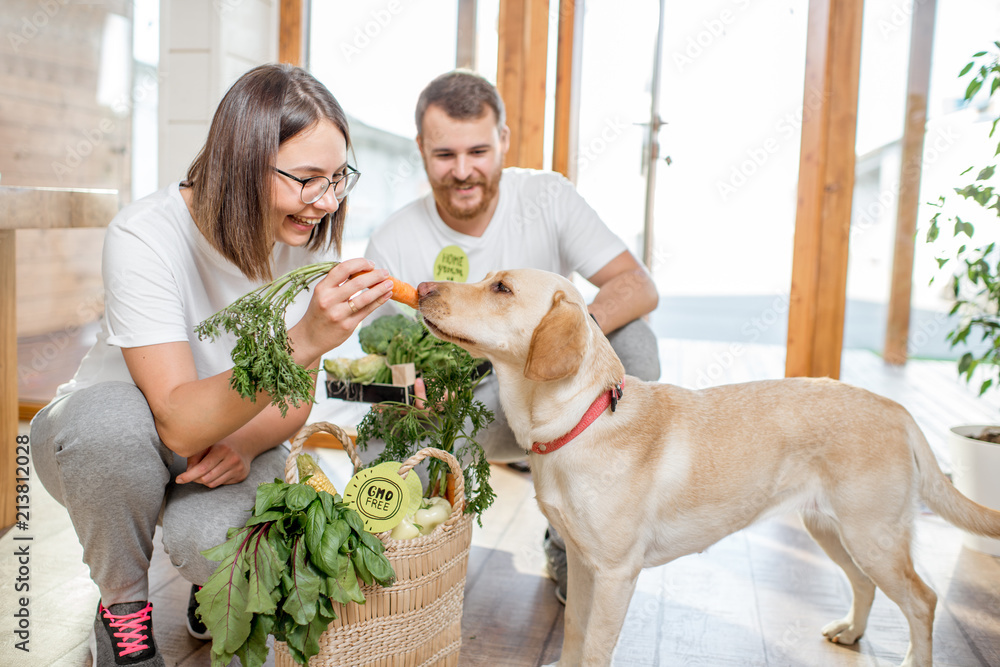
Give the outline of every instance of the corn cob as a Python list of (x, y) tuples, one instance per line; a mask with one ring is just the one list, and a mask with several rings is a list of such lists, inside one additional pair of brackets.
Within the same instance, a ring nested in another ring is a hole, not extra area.
[(309, 454), (302, 453), (297, 456), (296, 463), (300, 480), (309, 476), (305, 483), (318, 491), (325, 491), (332, 495), (336, 495), (338, 491), (326, 475)]

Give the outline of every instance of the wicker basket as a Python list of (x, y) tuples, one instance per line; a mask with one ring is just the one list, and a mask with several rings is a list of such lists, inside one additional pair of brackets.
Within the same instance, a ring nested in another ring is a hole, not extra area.
[[(429, 535), (407, 540), (393, 540), (388, 532), (377, 535), (386, 546), (385, 554), (397, 574), (396, 584), (388, 588), (375, 585), (361, 587), (367, 603), (333, 604), (338, 617), (319, 638), (320, 651), (308, 664), (319, 667), (457, 666), (461, 642), (461, 623), (467, 565), (472, 533), (472, 516), (464, 514), (465, 499), (463, 478), (456, 457), (440, 449), (424, 448), (405, 461), (399, 471), (402, 477), (427, 456), (449, 463), (448, 499), (453, 505), (452, 516)], [(349, 437), (336, 425), (322, 422), (307, 426), (294, 440), (286, 464), (286, 481), (295, 482), (298, 478), (295, 461), (306, 439), (320, 430), (339, 438), (357, 469), (362, 464)], [(275, 667), (298, 667), (285, 643), (274, 641)]]

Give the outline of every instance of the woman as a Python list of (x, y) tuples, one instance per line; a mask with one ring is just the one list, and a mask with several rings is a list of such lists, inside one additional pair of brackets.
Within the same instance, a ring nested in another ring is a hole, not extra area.
[[(218, 107), (204, 147), (191, 166), (187, 178), (124, 208), (108, 227), (103, 259), (106, 308), (100, 336), (73, 378), (32, 422), (31, 440), (36, 469), (44, 486), (68, 511), (101, 594), (92, 639), (94, 665), (164, 665), (153, 640), (147, 575), (158, 517), (162, 524), (163, 544), (173, 564), (196, 589), (215, 569), (199, 552), (224, 541), (228, 527), (245, 525), (259, 483), (282, 477), (286, 448), (277, 447), (304, 425), (311, 405), (290, 408), (284, 418), (266, 395), (250, 401), (230, 388), (232, 338), (202, 342), (194, 332), (195, 325), (261, 284), (292, 269), (339, 253), (346, 208), (344, 198), (360, 175), (347, 164), (350, 140), (345, 114), (328, 90), (305, 71), (290, 66), (269, 65), (250, 70), (233, 85)], [(297, 363), (316, 369), (321, 355), (343, 343), (363, 319), (390, 297), (391, 282), (366, 259), (344, 261), (288, 308), (289, 336)], [(204, 629), (189, 610), (189, 629), (205, 639)]]

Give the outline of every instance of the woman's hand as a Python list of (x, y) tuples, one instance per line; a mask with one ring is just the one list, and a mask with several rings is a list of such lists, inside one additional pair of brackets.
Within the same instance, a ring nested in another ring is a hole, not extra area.
[(297, 360), (305, 366), (319, 359), (321, 355), (337, 347), (353, 335), (356, 328), (367, 316), (391, 297), (392, 283), (386, 270), (374, 270), (374, 265), (368, 259), (358, 259), (341, 261), (315, 286), (306, 314), (289, 332)]
[(252, 458), (231, 445), (220, 442), (199, 453), (187, 458), (187, 470), (176, 478), (176, 483), (181, 484), (192, 482), (196, 482), (212, 488), (222, 485), (242, 482), (248, 475)]

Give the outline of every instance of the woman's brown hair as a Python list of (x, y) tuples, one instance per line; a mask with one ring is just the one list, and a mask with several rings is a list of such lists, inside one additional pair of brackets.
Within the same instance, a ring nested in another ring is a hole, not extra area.
[[(227, 92), (216, 110), (205, 145), (190, 167), (184, 184), (192, 188), (195, 222), (203, 234), (220, 253), (235, 264), (248, 279), (255, 280), (272, 280), (271, 252), (274, 241), (272, 228), (268, 220), (271, 209), (272, 168), (279, 148), (284, 142), (321, 120), (331, 121), (343, 134), (350, 152), (351, 146), (347, 120), (342, 108), (326, 87), (303, 69), (285, 64), (270, 64), (257, 67), (242, 75)], [(326, 215), (314, 229), (307, 247), (315, 252), (333, 246), (339, 255), (347, 206), (346, 198), (335, 213)]]

